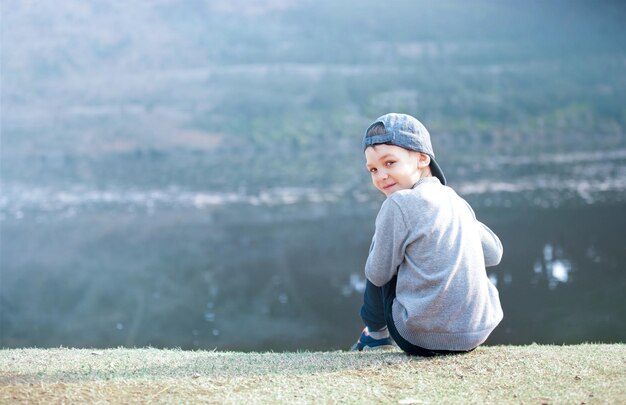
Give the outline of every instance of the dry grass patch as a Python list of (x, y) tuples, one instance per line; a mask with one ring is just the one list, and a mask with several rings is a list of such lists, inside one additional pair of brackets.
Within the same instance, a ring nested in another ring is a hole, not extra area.
[(364, 353), (336, 352), (312, 353), (244, 353), (143, 349), (80, 350), (70, 349), (25, 349), (0, 351), (0, 403), (246, 403), (568, 403), (626, 403), (626, 345), (586, 345), (572, 346), (512, 346), (484, 347), (466, 355), (427, 359), (407, 356), (400, 352)]

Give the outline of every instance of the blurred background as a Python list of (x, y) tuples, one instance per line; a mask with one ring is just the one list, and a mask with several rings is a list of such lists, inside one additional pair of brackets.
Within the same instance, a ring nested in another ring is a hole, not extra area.
[(365, 279), (362, 271), (382, 197), (371, 185), (360, 146), (362, 132), (377, 117), (390, 111), (413, 114), (428, 127), (440, 165), (453, 188), (473, 205), (478, 217), (499, 235), (505, 247), (502, 264), (487, 271), (499, 290), (506, 317), (490, 338), (488, 344), (623, 342), (626, 338), (626, 48), (626, 7), (621, 1), (498, 1), (162, 0), (119, 2), (100, 0), (4, 1), (1, 7), (0, 347), (91, 347), (144, 346), (231, 350), (328, 350), (349, 348), (362, 329), (359, 313)]

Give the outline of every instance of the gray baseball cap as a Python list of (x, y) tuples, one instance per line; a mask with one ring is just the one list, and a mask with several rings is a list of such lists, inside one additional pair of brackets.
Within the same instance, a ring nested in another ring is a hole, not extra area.
[[(430, 156), (430, 166), (432, 174), (439, 179), (442, 184), (446, 185), (446, 179), (441, 169), (436, 161), (430, 138), (430, 134), (423, 124), (415, 118), (407, 114), (389, 113), (375, 120), (368, 128), (365, 132), (362, 144), (364, 152), (370, 146), (381, 144), (389, 144), (399, 146), (406, 149), (424, 153)], [(367, 135), (370, 129), (379, 123), (383, 125), (386, 131), (382, 134), (372, 135)]]

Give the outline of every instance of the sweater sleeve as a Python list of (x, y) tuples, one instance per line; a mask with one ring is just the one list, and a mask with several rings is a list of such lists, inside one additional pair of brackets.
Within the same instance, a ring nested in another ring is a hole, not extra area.
[(499, 264), (503, 254), (503, 248), (501, 243), (499, 239), (496, 234), (485, 225), (477, 220), (484, 257), (486, 267), (493, 266)]
[(497, 235), (488, 227), (476, 219), (476, 215), (470, 205), (464, 200), (463, 200), (470, 211), (473, 217), (476, 222), (482, 246), (485, 264), (486, 267), (494, 266), (499, 264), (503, 254), (503, 247)]
[(395, 201), (388, 198), (382, 206), (376, 219), (376, 228), (365, 268), (365, 274), (368, 280), (378, 287), (382, 286), (389, 282), (397, 272), (398, 267), (404, 259), (404, 254), (405, 242), (408, 235), (408, 229), (404, 219), (402, 211)]

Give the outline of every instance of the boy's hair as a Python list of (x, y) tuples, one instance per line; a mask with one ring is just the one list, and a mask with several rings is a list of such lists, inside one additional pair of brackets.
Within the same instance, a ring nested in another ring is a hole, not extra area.
[(386, 133), (386, 129), (383, 123), (381, 122), (376, 122), (367, 130), (366, 137), (370, 137), (378, 135), (382, 135)]

